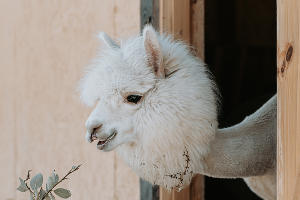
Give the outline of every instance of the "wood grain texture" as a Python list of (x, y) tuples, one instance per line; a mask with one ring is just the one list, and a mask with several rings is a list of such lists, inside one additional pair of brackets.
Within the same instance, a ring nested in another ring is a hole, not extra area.
[(278, 130), (277, 163), (277, 200), (287, 200), (300, 199), (299, 191), (300, 189), (299, 179), (300, 169), (300, 112), (300, 70), (299, 61), (300, 55), (299, 46), (300, 38), (299, 40), (300, 6), (300, 2), (297, 0), (277, 0), (277, 21), (278, 25), (277, 30), (277, 70), (278, 104)]
[(197, 1), (192, 1), (191, 8), (191, 43), (194, 48), (195, 46), (195, 52), (197, 56), (204, 60), (205, 48), (204, 34), (205, 16), (205, 9), (204, 5), (205, 1), (203, 0), (195, 0)]
[(166, 1), (160, 0), (160, 30), (161, 32), (165, 32), (173, 34), (176, 39), (180, 39), (186, 41), (184, 42), (190, 43), (190, 0), (170, 0)]
[(72, 165), (83, 163), (81, 169), (62, 185), (72, 191), (72, 199), (104, 199), (139, 199), (139, 179), (117, 156), (114, 152), (106, 153), (99, 152), (94, 145), (87, 144), (84, 139), (85, 131), (84, 123), (91, 110), (82, 105), (79, 100), (79, 95), (76, 90), (85, 68), (95, 56), (99, 45), (96, 35), (99, 31), (105, 31), (114, 38), (120, 37), (125, 38), (139, 32), (139, 0), (133, 0), (126, 1), (120, 0), (87, 1), (57, 0), (22, 0), (18, 1), (2, 0), (0, 4), (0, 20), (1, 24), (0, 39), (0, 82), (1, 86), (0, 105), (0, 124), (1, 128), (0, 155), (1, 168), (0, 175), (0, 199), (28, 199), (28, 196), (16, 191), (19, 176), (24, 177), (28, 169), (32, 169), (34, 173), (42, 172), (47, 177), (54, 168), (62, 176)]
[[(173, 35), (175, 39), (183, 40), (193, 46), (195, 54), (204, 60), (204, 0), (193, 1), (187, 0), (167, 0), (169, 1), (160, 0), (160, 8), (159, 6), (160, 20), (159, 26), (161, 32), (165, 32), (169, 33)], [(169, 192), (160, 187), (160, 200), (204, 200), (204, 177), (200, 175), (196, 175), (193, 179), (189, 187), (186, 188), (179, 192), (173, 190)]]
[(160, 190), (159, 196), (160, 200), (173, 200), (173, 191), (167, 191), (161, 187), (159, 188)]
[(190, 187), (190, 199), (193, 200), (204, 200), (204, 193), (205, 183), (204, 179), (205, 179), (203, 175), (195, 175), (197, 176), (193, 177)]

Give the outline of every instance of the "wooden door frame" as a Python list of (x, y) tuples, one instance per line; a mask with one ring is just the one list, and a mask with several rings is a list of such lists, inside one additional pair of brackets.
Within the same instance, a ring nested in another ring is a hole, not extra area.
[[(161, 32), (165, 32), (173, 35), (175, 39), (183, 40), (196, 48), (194, 53), (202, 59), (204, 59), (204, 0), (141, 0), (141, 5), (140, 9), (141, 13), (141, 31), (145, 24), (150, 23), (158, 30)], [(153, 187), (141, 179), (141, 199), (166, 200), (204, 200), (204, 177), (201, 175), (196, 175), (193, 179), (189, 187), (186, 188), (179, 192), (173, 190), (170, 192), (160, 188), (158, 194), (158, 187)]]
[(300, 66), (299, 59), (300, 55), (299, 46), (300, 40), (299, 36), (300, 32), (299, 28), (300, 18), (300, 2), (297, 0), (277, 0), (277, 89), (278, 93), (277, 116), (277, 195), (277, 200), (293, 200), (300, 199), (300, 120), (300, 91)]

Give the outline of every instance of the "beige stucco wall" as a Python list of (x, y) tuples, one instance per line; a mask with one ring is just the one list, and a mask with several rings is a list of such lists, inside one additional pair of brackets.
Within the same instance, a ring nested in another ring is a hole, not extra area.
[(70, 181), (65, 181), (65, 186), (72, 191), (72, 200), (125, 199), (139, 199), (138, 177), (121, 161), (114, 152), (102, 153), (96, 149), (95, 144), (91, 145), (85, 142), (84, 137), (85, 132), (84, 123), (90, 110), (80, 103), (76, 88), (84, 68), (95, 55), (99, 44), (96, 38), (96, 33), (101, 30), (106, 32), (114, 37), (126, 37), (139, 31), (139, 0), (90, 0), (86, 1), (70, 0), (0, 0), (0, 131), (0, 167), (0, 199), (27, 199), (29, 198), (16, 190), (19, 176), (25, 177), (27, 169), (32, 169), (34, 173), (41, 172), (48, 176), (53, 168), (62, 176), (72, 165), (83, 163), (82, 168), (75, 174), (71, 176)]

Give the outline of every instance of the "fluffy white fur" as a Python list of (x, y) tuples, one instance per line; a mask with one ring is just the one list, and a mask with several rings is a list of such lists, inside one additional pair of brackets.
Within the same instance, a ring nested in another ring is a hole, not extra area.
[[(276, 120), (276, 96), (255, 114), (232, 128), (218, 130), (217, 113), (217, 101), (216, 88), (204, 63), (192, 54), (186, 45), (167, 36), (158, 34), (151, 26), (145, 26), (142, 35), (132, 38), (118, 44), (103, 33), (99, 35), (106, 46), (90, 67), (81, 82), (81, 98), (87, 105), (96, 106), (86, 122), (87, 132), (87, 140), (91, 142), (92, 134), (96, 135), (97, 139), (103, 140), (116, 133), (115, 137), (101, 149), (105, 151), (116, 150), (129, 166), (141, 177), (154, 184), (161, 185), (168, 189), (175, 188), (180, 189), (189, 184), (193, 175), (199, 173), (217, 177), (226, 177), (230, 178), (256, 176), (263, 176), (275, 168), (276, 124), (274, 129), (273, 124)], [(136, 104), (127, 102), (127, 95), (142, 95), (141, 101)], [(265, 190), (261, 191), (260, 187), (256, 190), (262, 197)], [(249, 185), (255, 181), (248, 179)]]

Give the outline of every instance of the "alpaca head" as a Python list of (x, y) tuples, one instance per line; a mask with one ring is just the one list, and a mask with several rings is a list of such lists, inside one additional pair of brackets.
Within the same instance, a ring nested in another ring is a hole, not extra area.
[(87, 132), (86, 137), (89, 142), (97, 139), (97, 148), (104, 151), (116, 150), (129, 166), (141, 177), (155, 184), (161, 185), (169, 189), (175, 187), (180, 188), (188, 184), (193, 176), (201, 166), (201, 160), (207, 153), (210, 141), (214, 138), (214, 134), (217, 127), (216, 98), (214, 91), (214, 85), (203, 63), (191, 54), (187, 46), (180, 42), (174, 41), (169, 36), (161, 36), (150, 26), (145, 26), (142, 35), (127, 40), (119, 45), (102, 32), (100, 37), (106, 46), (87, 72), (81, 82), (81, 99), (88, 105), (94, 105), (94, 109), (86, 121)]

